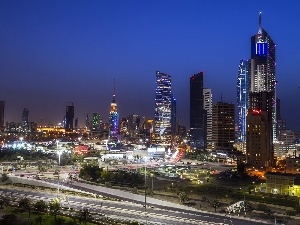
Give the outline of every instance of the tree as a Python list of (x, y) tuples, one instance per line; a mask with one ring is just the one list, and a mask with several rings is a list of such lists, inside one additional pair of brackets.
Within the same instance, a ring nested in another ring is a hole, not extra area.
[(45, 201), (41, 200), (37, 201), (34, 205), (34, 208), (37, 212), (42, 213), (46, 211), (47, 209), (47, 205)]
[(9, 179), (8, 175), (5, 173), (3, 173), (1, 178), (1, 182), (3, 182), (3, 183), (8, 181)]
[(1, 196), (0, 201), (0, 207), (2, 210), (4, 205), (5, 206), (9, 205), (10, 201), (10, 198), (6, 196)]
[(55, 222), (57, 219), (57, 215), (59, 212), (61, 207), (60, 206), (59, 199), (52, 199), (49, 204), (49, 209), (52, 215), (53, 214), (55, 218)]
[(188, 197), (186, 192), (185, 191), (181, 191), (180, 193), (179, 191), (178, 197), (180, 202), (182, 203), (186, 201)]
[(28, 211), (28, 214), (30, 220), (31, 210), (31, 204), (32, 204), (30, 199), (25, 197), (25, 198), (20, 199), (19, 204), (19, 208), (23, 211)]
[(270, 217), (273, 213), (269, 207), (267, 205), (263, 204), (258, 204), (257, 208), (259, 211), (263, 211), (265, 213)]
[(78, 217), (79, 221), (82, 222), (86, 225), (89, 220), (93, 218), (92, 217), (90, 213), (89, 209), (85, 208), (79, 212)]
[(214, 199), (214, 200), (210, 202), (210, 204), (215, 210), (216, 213), (217, 207), (221, 206), (220, 205), (220, 201), (219, 201), (216, 199)]

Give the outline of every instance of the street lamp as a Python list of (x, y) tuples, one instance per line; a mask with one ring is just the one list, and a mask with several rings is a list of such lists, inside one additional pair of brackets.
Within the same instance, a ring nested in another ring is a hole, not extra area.
[(154, 174), (152, 172), (151, 174), (150, 177), (151, 175), (151, 179), (152, 187), (151, 185), (152, 189), (152, 194), (153, 192), (153, 180)]
[(144, 169), (145, 177), (145, 182), (144, 183), (145, 187), (145, 191), (144, 189), (145, 193), (145, 215), (146, 225), (147, 223), (147, 219), (146, 206), (147, 208), (146, 201), (146, 192), (147, 188), (146, 184), (147, 176), (147, 169), (146, 160), (146, 156), (144, 157), (144, 161), (145, 165), (144, 163), (145, 167)]
[(61, 151), (57, 151), (59, 161), (58, 159), (58, 166), (60, 166), (60, 159), (62, 152)]

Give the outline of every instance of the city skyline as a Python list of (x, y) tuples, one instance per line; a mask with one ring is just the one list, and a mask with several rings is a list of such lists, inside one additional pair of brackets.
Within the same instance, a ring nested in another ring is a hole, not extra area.
[(146, 2), (130, 1), (125, 3), (121, 1), (91, 2), (75, 1), (70, 4), (65, 1), (29, 1), (0, 2), (2, 52), (0, 59), (1, 65), (0, 70), (1, 78), (0, 101), (5, 101), (5, 122), (21, 121), (23, 108), (29, 109), (29, 121), (39, 122), (43, 116), (43, 124), (63, 122), (67, 102), (74, 102), (75, 118), (79, 118), (79, 123), (82, 127), (85, 122), (85, 112), (91, 116), (94, 111), (100, 113), (104, 122), (108, 122), (111, 97), (113, 93), (113, 79), (116, 78), (116, 96), (120, 118), (126, 117), (134, 113), (154, 119), (155, 80), (155, 71), (159, 70), (172, 76), (172, 91), (177, 101), (177, 114), (182, 124), (189, 126), (189, 76), (204, 70), (204, 87), (212, 90), (213, 102), (219, 102), (222, 94), (224, 102), (236, 104), (236, 80), (238, 64), (242, 59), (246, 60), (250, 58), (250, 38), (258, 29), (258, 14), (262, 10), (262, 25), (272, 37), (277, 45), (276, 76), (278, 83), (277, 97), (281, 100), (281, 114), (287, 121), (287, 127), (297, 130), (300, 125), (297, 113), (300, 109), (300, 105), (295, 104), (300, 100), (300, 78), (298, 78), (300, 45), (298, 39), (297, 23), (300, 19), (299, 5), (298, 1), (290, 1), (289, 4), (272, 3), (272, 7), (260, 1), (253, 1), (253, 5), (236, 1), (225, 2), (219, 1), (211, 1), (207, 3), (175, 1), (170, 4), (166, 1), (161, 2), (157, 1)]

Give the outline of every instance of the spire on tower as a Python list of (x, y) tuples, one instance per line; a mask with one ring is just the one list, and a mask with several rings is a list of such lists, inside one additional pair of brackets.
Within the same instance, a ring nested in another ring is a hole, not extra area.
[(116, 93), (115, 95), (116, 91), (115, 84), (115, 79), (114, 77), (114, 81), (113, 94), (113, 98), (112, 102), (115, 103), (116, 102), (115, 99)]
[(259, 15), (259, 28), (258, 33), (261, 34), (262, 34), (262, 25), (261, 22), (262, 24), (261, 20), (262, 16), (262, 12), (260, 12)]

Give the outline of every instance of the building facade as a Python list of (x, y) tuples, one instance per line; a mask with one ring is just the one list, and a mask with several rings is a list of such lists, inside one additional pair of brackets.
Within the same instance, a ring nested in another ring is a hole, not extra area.
[(74, 105), (72, 104), (73, 105), (66, 106), (66, 110), (65, 123), (65, 131), (68, 132), (73, 132), (74, 126)]
[(214, 104), (213, 103), (212, 112), (212, 138), (213, 148), (217, 150), (229, 150), (233, 149), (233, 145), (235, 142), (235, 129), (234, 116), (235, 110), (234, 104), (227, 103), (223, 102), (218, 102)]
[(270, 92), (272, 101), (271, 115), (272, 133), (272, 141), (274, 142), (276, 139), (276, 126), (277, 128), (276, 121), (276, 79), (275, 72), (276, 62), (275, 60), (276, 46), (274, 42), (267, 32), (262, 28), (261, 21), (261, 12), (259, 15), (259, 26), (258, 33), (251, 37), (251, 58), (250, 62), (249, 71), (251, 79), (250, 86), (250, 91), (253, 93), (266, 92)]
[(113, 96), (113, 99), (111, 103), (111, 107), (109, 115), (109, 140), (112, 142), (116, 142), (118, 141), (119, 127), (119, 115), (117, 111), (117, 104), (115, 98), (115, 93)]
[(249, 95), (250, 102), (249, 109), (247, 117), (247, 162), (250, 166), (263, 167), (267, 168), (272, 166), (274, 162), (273, 132), (272, 120), (273, 106), (273, 92), (263, 91), (259, 92), (251, 92)]
[(5, 105), (5, 101), (0, 101), (0, 130), (4, 129), (4, 115)]
[(248, 61), (242, 60), (241, 60), (239, 65), (237, 83), (237, 98), (238, 118), (238, 142), (245, 142), (246, 140), (246, 118), (249, 102), (249, 78), (248, 69), (249, 71), (248, 65)]
[(171, 76), (167, 74), (163, 73), (159, 71), (156, 71), (156, 84), (155, 107), (155, 115), (154, 122), (155, 126), (154, 131), (154, 137), (153, 142), (157, 144), (170, 145), (171, 143), (171, 125), (172, 103), (172, 99), (171, 80)]
[(207, 149), (211, 150), (212, 148), (212, 94), (211, 89), (205, 88), (203, 89), (204, 103), (204, 109), (206, 113), (206, 145)]
[(206, 112), (204, 108), (203, 82), (203, 77), (204, 73), (200, 71), (200, 73), (195, 74), (191, 77), (190, 78), (190, 131), (189, 136), (190, 134), (190, 147), (194, 149), (204, 149), (206, 146)]

